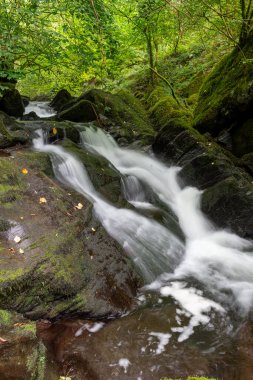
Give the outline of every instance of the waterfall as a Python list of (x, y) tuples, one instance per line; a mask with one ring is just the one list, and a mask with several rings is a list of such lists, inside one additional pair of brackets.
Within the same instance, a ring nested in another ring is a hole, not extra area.
[[(252, 243), (228, 231), (216, 229), (200, 210), (201, 192), (197, 188), (180, 186), (177, 177), (180, 167), (168, 167), (153, 157), (146, 154), (118, 146), (111, 136), (101, 130), (90, 127), (80, 133), (83, 148), (103, 157), (122, 174), (123, 190), (126, 200), (135, 205), (135, 210), (118, 208), (111, 204), (94, 189), (83, 164), (75, 156), (59, 146), (44, 144), (42, 132), (38, 132), (38, 137), (34, 139), (34, 146), (36, 150), (50, 153), (55, 174), (58, 180), (72, 188), (90, 200), (93, 204), (95, 214), (105, 229), (127, 252), (146, 280), (146, 289), (158, 291), (162, 297), (172, 297), (192, 317), (188, 326), (181, 331), (180, 339), (184, 341), (192, 332), (194, 327), (201, 323), (206, 324), (209, 320), (208, 315), (212, 309), (221, 314), (227, 309), (236, 308), (240, 315), (245, 316), (253, 306), (253, 266)], [(164, 207), (174, 214), (185, 237), (185, 241), (181, 241), (169, 227), (141, 214), (140, 210), (144, 207), (160, 207), (152, 204), (149, 195), (151, 191)]]
[(30, 112), (34, 112), (36, 113), (38, 117), (44, 118), (54, 116), (55, 114), (54, 110), (49, 106), (49, 102), (33, 101), (32, 101), (25, 107), (25, 111), (24, 115), (26, 115), (30, 113)]

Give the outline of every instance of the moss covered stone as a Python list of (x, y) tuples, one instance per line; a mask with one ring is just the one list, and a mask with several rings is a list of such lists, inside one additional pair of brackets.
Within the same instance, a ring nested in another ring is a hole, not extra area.
[[(122, 90), (114, 94), (97, 89), (93, 89), (83, 94), (80, 98), (88, 100), (95, 104), (100, 114), (105, 116), (115, 124), (115, 128), (109, 131), (117, 138), (124, 137), (129, 143), (137, 139), (141, 139), (145, 143), (149, 143), (154, 135), (154, 131), (151, 125), (147, 114), (144, 108), (138, 99), (128, 90)], [(103, 125), (103, 120), (101, 120), (101, 124)]]
[(158, 86), (151, 92), (146, 101), (149, 108), (149, 113), (151, 118), (153, 119), (156, 130), (159, 130), (165, 126), (169, 127), (170, 126), (181, 125), (187, 127), (191, 125), (192, 117), (191, 111), (182, 105), (178, 104), (176, 100), (172, 96), (166, 92), (165, 88)]
[(209, 131), (212, 135), (217, 135), (221, 130), (230, 128), (231, 126), (246, 120), (253, 114), (253, 65), (252, 61), (253, 55), (253, 45), (250, 43), (245, 45), (243, 49), (236, 48), (228, 55), (223, 58), (216, 66), (204, 82), (201, 88), (197, 105), (194, 114), (194, 126), (202, 133)]
[(97, 114), (95, 106), (93, 103), (87, 100), (81, 99), (74, 103), (73, 105), (66, 109), (62, 111), (58, 114), (59, 118), (65, 120), (69, 120), (75, 122), (88, 122), (93, 121), (97, 119)]

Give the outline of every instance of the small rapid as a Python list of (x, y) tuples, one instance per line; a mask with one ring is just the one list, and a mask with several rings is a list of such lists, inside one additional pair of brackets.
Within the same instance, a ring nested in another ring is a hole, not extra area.
[[(46, 152), (51, 155), (54, 171), (58, 180), (77, 191), (92, 202), (95, 215), (109, 234), (119, 242), (132, 259), (147, 282), (142, 292), (156, 291), (161, 297), (171, 297), (189, 319), (187, 326), (175, 326), (173, 331), (179, 333), (179, 341), (187, 340), (197, 325), (209, 325), (211, 311), (225, 316), (229, 310), (235, 310), (239, 316), (245, 317), (253, 305), (253, 267), (252, 242), (243, 239), (229, 231), (219, 230), (205, 217), (200, 208), (202, 192), (196, 188), (180, 186), (177, 177), (180, 167), (167, 167), (152, 156), (129, 149), (119, 147), (113, 138), (101, 130), (90, 127), (80, 133), (83, 149), (104, 157), (122, 176), (123, 192), (127, 201), (134, 206), (135, 210), (116, 207), (103, 198), (94, 188), (83, 164), (73, 155), (60, 146), (45, 144), (42, 131), (38, 131), (38, 135), (34, 140), (34, 148), (38, 151)], [(180, 239), (168, 225), (163, 225), (154, 219), (141, 213), (144, 208), (154, 209), (165, 208), (173, 215), (184, 235), (184, 239)], [(153, 202), (151, 192), (159, 202)]]
[(25, 111), (24, 115), (26, 115), (30, 113), (31, 112), (35, 112), (37, 116), (41, 118), (45, 118), (50, 117), (55, 115), (55, 111), (50, 107), (49, 102), (37, 101), (32, 101), (25, 107)]

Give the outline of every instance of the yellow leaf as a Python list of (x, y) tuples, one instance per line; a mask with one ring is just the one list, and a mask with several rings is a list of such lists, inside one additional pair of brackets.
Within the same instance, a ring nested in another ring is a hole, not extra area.
[(20, 247), (19, 252), (20, 254), (24, 254), (24, 250), (21, 248)]
[(93, 227), (90, 229), (94, 232), (96, 232), (96, 229)]
[(83, 204), (81, 203), (77, 203), (79, 204), (75, 206), (75, 208), (81, 210), (83, 208)]
[(15, 236), (14, 239), (15, 243), (19, 243), (21, 240), (22, 239), (18, 236)]
[(25, 168), (24, 167), (21, 171), (24, 175), (28, 174), (28, 170)]
[(39, 204), (47, 203), (47, 201), (45, 197), (40, 197), (39, 203), (41, 203)]
[(57, 134), (57, 129), (55, 127), (52, 129), (53, 135), (55, 135)]

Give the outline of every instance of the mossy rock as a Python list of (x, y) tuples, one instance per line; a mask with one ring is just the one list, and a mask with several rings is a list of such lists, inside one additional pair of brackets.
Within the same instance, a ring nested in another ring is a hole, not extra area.
[(54, 109), (57, 111), (61, 111), (63, 106), (64, 106), (70, 102), (73, 99), (71, 95), (66, 89), (59, 90), (49, 105)]
[(246, 166), (246, 170), (250, 172), (249, 173), (253, 176), (253, 153), (249, 153), (249, 154), (244, 155), (241, 160), (242, 164), (242, 166), (243, 164), (245, 168)]
[(180, 104), (170, 95), (166, 91), (163, 87), (158, 86), (149, 95), (146, 100), (149, 110), (150, 117), (153, 119), (156, 130), (160, 130), (165, 126), (169, 127), (170, 126), (181, 125), (187, 127), (191, 125), (192, 116), (191, 111), (181, 104)]
[(253, 221), (252, 217), (253, 207), (253, 184), (242, 177), (233, 177), (231, 176), (211, 187), (205, 191), (202, 197), (202, 209), (207, 216), (213, 220), (218, 227), (223, 228), (228, 228), (245, 238), (253, 239)]
[(95, 106), (93, 103), (87, 100), (81, 99), (74, 103), (71, 107), (66, 109), (58, 114), (59, 119), (67, 120), (75, 122), (88, 122), (93, 121), (97, 119), (97, 114)]
[[(141, 139), (145, 145), (145, 143), (150, 143), (154, 134), (154, 131), (151, 125), (147, 114), (144, 108), (138, 99), (130, 92), (126, 90), (122, 90), (114, 94), (97, 89), (93, 89), (81, 95), (80, 99), (86, 99), (95, 104), (100, 114), (106, 116), (118, 129), (116, 128), (112, 131), (116, 138), (125, 137), (129, 143), (137, 139)], [(103, 125), (103, 120), (101, 120), (101, 121)]]
[(253, 65), (252, 61), (253, 55), (253, 44), (250, 42), (241, 49), (236, 48), (228, 55), (223, 58), (216, 66), (204, 82), (201, 88), (197, 105), (194, 114), (194, 127), (202, 133), (209, 132), (214, 136), (224, 129), (228, 129), (233, 125), (249, 118), (253, 116)]
[(19, 117), (22, 116), (25, 110), (21, 95), (19, 94), (18, 90), (14, 89), (15, 90), (6, 90), (3, 95), (2, 99), (0, 101), (0, 109), (6, 113), (11, 116)]
[[(3, 223), (3, 230), (0, 235), (0, 259), (1, 263), (0, 278), (0, 308), (16, 311), (31, 319), (43, 318), (55, 318), (60, 315), (80, 313), (100, 316), (110, 313), (117, 313), (124, 309), (129, 308), (140, 280), (131, 262), (125, 255), (121, 248), (105, 231), (93, 217), (91, 205), (82, 196), (61, 188), (53, 178), (48, 178), (48, 157), (40, 153), (32, 152), (18, 152), (14, 158), (0, 158), (0, 212)], [(110, 188), (110, 182), (119, 184), (118, 175), (109, 168), (100, 174), (99, 185), (108, 188), (108, 192), (114, 192), (114, 185)], [(12, 227), (19, 228), (17, 233), (21, 239), (21, 243), (15, 243), (14, 238), (9, 231)], [(90, 158), (89, 163), (90, 169), (94, 164), (94, 170), (99, 172), (99, 167)], [(83, 206), (81, 211), (75, 207), (80, 201)], [(117, 287), (119, 296), (117, 300), (113, 295)], [(46, 198), (46, 203), (40, 204), (40, 197)], [(28, 174), (22, 174), (22, 168), (27, 168)], [(19, 248), (23, 249), (24, 253), (19, 254)], [(5, 221), (12, 221), (10, 226)]]
[(236, 155), (236, 156), (240, 157), (246, 154), (253, 152), (253, 118), (251, 118), (244, 123), (233, 131), (231, 132), (232, 136), (232, 141), (233, 151)]
[(43, 380), (46, 361), (45, 359), (46, 347), (36, 338), (36, 324), (16, 313), (0, 309), (0, 336), (6, 340), (6, 343), (0, 345), (0, 376), (1, 380), (8, 380), (10, 379), (21, 380), (25, 379), (30, 380)]

